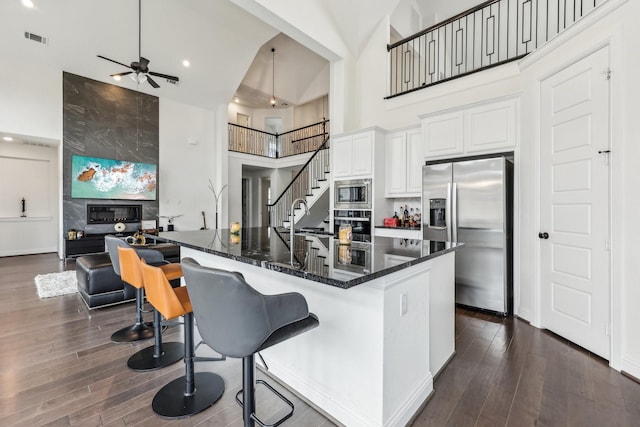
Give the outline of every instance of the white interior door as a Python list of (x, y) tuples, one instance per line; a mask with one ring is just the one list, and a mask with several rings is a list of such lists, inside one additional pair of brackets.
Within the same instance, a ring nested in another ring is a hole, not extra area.
[(609, 113), (608, 48), (603, 48), (543, 81), (541, 88), (540, 199), (541, 322), (542, 326), (609, 360), (610, 348), (608, 328), (610, 316), (609, 197)]

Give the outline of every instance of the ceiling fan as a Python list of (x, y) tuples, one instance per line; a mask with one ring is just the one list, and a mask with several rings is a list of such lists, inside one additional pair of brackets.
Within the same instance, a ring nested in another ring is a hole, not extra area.
[(160, 87), (151, 76), (160, 77), (166, 79), (174, 84), (175, 84), (179, 81), (178, 77), (160, 73), (150, 71), (148, 65), (150, 61), (148, 59), (141, 56), (141, 0), (139, 0), (139, 30), (138, 61), (131, 62), (131, 64), (127, 65), (123, 63), (106, 57), (101, 55), (96, 56), (100, 58), (123, 66), (132, 70), (109, 75), (112, 77), (119, 77), (133, 74), (134, 79), (139, 83), (146, 80), (153, 88), (158, 88)]

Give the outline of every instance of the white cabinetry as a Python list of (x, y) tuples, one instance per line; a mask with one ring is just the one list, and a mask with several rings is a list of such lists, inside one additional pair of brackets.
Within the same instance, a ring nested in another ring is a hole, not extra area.
[(333, 168), (332, 173), (334, 178), (342, 178), (368, 176), (372, 175), (373, 171), (373, 161), (376, 133), (374, 129), (353, 134), (335, 137), (331, 143), (333, 155)]
[(420, 197), (422, 182), (422, 167), (423, 163), (422, 144), (422, 132), (420, 128), (399, 131), (388, 134), (385, 143), (385, 197)]
[(463, 111), (457, 111), (452, 113), (447, 113), (426, 117), (422, 119), (422, 125), (424, 137), (424, 157), (457, 155), (463, 153)]
[(465, 148), (467, 152), (475, 152), (499, 149), (507, 149), (515, 147), (516, 133), (516, 100), (512, 99), (511, 100), (492, 103), (472, 108), (466, 111), (465, 124)]
[(450, 111), (422, 117), (422, 129), (424, 141), (424, 148), (423, 155), (425, 159), (452, 157), (468, 154), (480, 154), (511, 150), (515, 148), (517, 140), (518, 112), (518, 98), (509, 98), (473, 106), (466, 107), (455, 111)]

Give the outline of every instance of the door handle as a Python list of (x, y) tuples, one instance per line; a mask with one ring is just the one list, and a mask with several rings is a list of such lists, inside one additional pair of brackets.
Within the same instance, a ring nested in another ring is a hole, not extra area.
[(549, 238), (549, 234), (546, 232), (539, 232), (538, 237), (541, 239), (547, 239)]

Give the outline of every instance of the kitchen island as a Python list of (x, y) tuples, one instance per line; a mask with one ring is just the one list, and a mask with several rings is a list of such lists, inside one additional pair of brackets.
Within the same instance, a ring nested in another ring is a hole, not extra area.
[(241, 272), (253, 287), (265, 294), (298, 292), (306, 297), (310, 310), (320, 319), (320, 327), (261, 352), (272, 375), (338, 422), (348, 426), (402, 426), (407, 424), (433, 391), (433, 377), (454, 353), (454, 256), (461, 245), (450, 242), (422, 241), (407, 245), (405, 239), (374, 237), (371, 243), (352, 243), (349, 247), (340, 244), (331, 236), (297, 234), (294, 239), (295, 266), (290, 266), (289, 237), (287, 231), (265, 228), (244, 228), (240, 235), (231, 235), (228, 230), (177, 231), (160, 233), (155, 239), (181, 245), (181, 258), (191, 257), (203, 265)]

